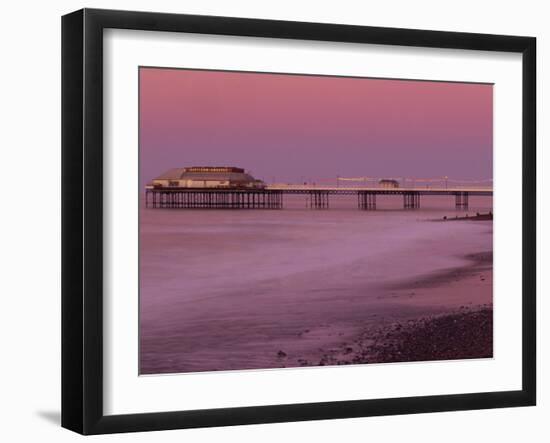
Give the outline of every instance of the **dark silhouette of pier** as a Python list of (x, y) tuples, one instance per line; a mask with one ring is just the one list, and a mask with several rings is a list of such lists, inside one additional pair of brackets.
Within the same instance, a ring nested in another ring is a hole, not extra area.
[(283, 209), (283, 192), (278, 190), (256, 189), (252, 190), (240, 189), (225, 189), (183, 188), (167, 189), (160, 189), (146, 190), (146, 207), (159, 208), (213, 209)]
[(236, 188), (198, 188), (164, 187), (160, 188), (146, 187), (145, 203), (146, 207), (159, 208), (216, 209), (283, 209), (283, 196), (292, 194), (305, 195), (308, 207), (315, 209), (329, 209), (329, 196), (348, 195), (357, 195), (357, 209), (364, 210), (375, 210), (377, 196), (392, 195), (403, 195), (403, 209), (419, 209), (421, 202), (421, 197), (445, 195), (455, 199), (455, 208), (460, 209), (468, 209), (469, 196), (493, 196), (492, 188), (401, 188), (327, 187), (304, 185), (273, 185), (258, 189)]

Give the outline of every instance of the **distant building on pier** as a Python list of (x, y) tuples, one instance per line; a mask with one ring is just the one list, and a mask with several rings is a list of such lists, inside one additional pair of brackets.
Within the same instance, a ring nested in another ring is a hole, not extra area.
[(248, 189), (261, 189), (265, 188), (265, 183), (254, 178), (243, 169), (235, 167), (221, 167), (201, 166), (199, 167), (191, 167), (170, 169), (152, 181), (153, 182), (146, 187), (155, 189), (162, 188), (224, 188), (237, 189), (241, 188)]
[(399, 188), (399, 183), (397, 180), (391, 179), (381, 179), (378, 184), (379, 184), (380, 187), (385, 188)]

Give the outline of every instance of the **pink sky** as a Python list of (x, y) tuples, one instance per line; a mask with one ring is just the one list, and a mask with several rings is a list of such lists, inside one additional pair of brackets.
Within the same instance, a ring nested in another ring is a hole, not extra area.
[(269, 181), (299, 182), (333, 179), (337, 176), (412, 177), (447, 177), (461, 179), (492, 179), (493, 85), (476, 84), (252, 73), (148, 68), (140, 68), (140, 138), (141, 186), (169, 168), (200, 165), (239, 166), (251, 171), (255, 177)]

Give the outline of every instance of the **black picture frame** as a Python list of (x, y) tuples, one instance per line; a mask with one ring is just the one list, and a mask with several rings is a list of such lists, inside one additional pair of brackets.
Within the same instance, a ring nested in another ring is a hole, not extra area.
[[(82, 434), (95, 434), (294, 421), (494, 408), (536, 405), (536, 79), (536, 38), (526, 37), (402, 29), (207, 16), (83, 9), (64, 16), (62, 20), (62, 426)], [(103, 411), (103, 305), (102, 290), (103, 246), (103, 169), (103, 87), (103, 30), (108, 28), (309, 40), (509, 52), (522, 54), (523, 78), (522, 116), (523, 194), (522, 219), (522, 389), (517, 391), (468, 393), (462, 394), (279, 405), (118, 415), (105, 415)]]

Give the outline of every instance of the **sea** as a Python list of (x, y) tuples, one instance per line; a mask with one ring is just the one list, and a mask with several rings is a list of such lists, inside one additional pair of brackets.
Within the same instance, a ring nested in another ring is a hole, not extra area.
[(278, 368), (313, 362), (324, 349), (336, 346), (358, 331), (365, 322), (397, 314), (393, 303), (391, 313), (383, 295), (389, 286), (468, 264), (467, 255), (492, 251), (492, 222), (450, 220), (455, 217), (492, 212), (492, 197), (471, 197), (468, 210), (456, 210), (454, 196), (422, 196), (420, 209), (403, 209), (403, 196), (377, 196), (377, 210), (358, 210), (355, 196), (330, 196), (329, 209), (309, 209), (305, 196), (284, 195), (284, 209), (241, 209), (229, 210), (207, 209), (153, 209), (140, 206), (140, 374), (150, 374)]

